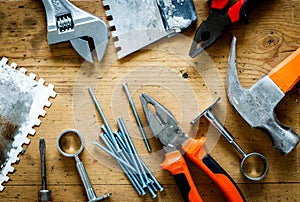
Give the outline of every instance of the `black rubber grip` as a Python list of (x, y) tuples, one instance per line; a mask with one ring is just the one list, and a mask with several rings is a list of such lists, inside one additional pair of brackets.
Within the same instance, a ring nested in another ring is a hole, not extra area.
[(227, 176), (233, 181), (223, 168), (208, 154), (202, 159), (202, 160), (205, 165), (214, 173), (217, 174), (217, 173), (226, 175)]
[(191, 188), (187, 179), (185, 175), (186, 174), (181, 173), (179, 174), (174, 175), (175, 180), (178, 187), (180, 191), (185, 202), (189, 202), (189, 195)]
[(206, 155), (202, 160), (203, 163), (215, 174), (222, 174), (226, 176), (232, 183), (236, 188), (238, 192), (239, 192), (243, 199), (243, 201), (246, 201), (241, 191), (237, 185), (227, 172), (208, 154), (206, 154)]

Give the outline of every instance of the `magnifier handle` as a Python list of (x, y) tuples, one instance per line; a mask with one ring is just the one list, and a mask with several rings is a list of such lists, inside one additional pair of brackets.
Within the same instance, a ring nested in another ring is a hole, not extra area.
[(90, 181), (87, 173), (85, 168), (83, 164), (80, 160), (78, 156), (75, 156), (76, 164), (77, 169), (80, 176), (83, 184), (85, 188), (89, 201), (91, 201), (97, 198), (97, 197)]

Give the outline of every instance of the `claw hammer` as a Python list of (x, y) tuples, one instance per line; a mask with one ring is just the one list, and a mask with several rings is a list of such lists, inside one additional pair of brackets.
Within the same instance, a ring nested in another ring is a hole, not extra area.
[(274, 110), (277, 105), (285, 95), (300, 79), (300, 47), (272, 70), (269, 74), (264, 76), (248, 89), (244, 89), (241, 85), (239, 81), (236, 66), (236, 38), (234, 37), (232, 41), (228, 63), (226, 85), (228, 98), (231, 104), (245, 121), (252, 127), (260, 129), (266, 132), (270, 137), (274, 146), (282, 155), (286, 155), (294, 149), (298, 143), (300, 138), (298, 134), (289, 127), (284, 125), (277, 120)]

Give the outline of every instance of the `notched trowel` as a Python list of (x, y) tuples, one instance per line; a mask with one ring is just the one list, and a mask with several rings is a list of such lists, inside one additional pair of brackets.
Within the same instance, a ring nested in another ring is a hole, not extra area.
[(124, 57), (158, 40), (167, 36), (171, 36), (178, 32), (180, 32), (188, 27), (192, 24), (197, 21), (197, 17), (194, 5), (193, 0), (102, 0), (104, 7), (107, 9), (106, 14), (109, 20), (109, 24), (112, 30), (112, 35), (114, 39), (114, 43), (117, 50), (117, 55), (119, 59)]
[(40, 125), (39, 116), (43, 116), (46, 114), (44, 107), (50, 107), (51, 103), (48, 99), (56, 96), (52, 83), (45, 87), (43, 79), (35, 80), (35, 75), (31, 73), (27, 75), (25, 68), (16, 69), (17, 65), (16, 63), (11, 63), (11, 65), (7, 65), (7, 59), (3, 57), (0, 61), (0, 191), (2, 191), (4, 187), (2, 185), (3, 182), (7, 182), (9, 178), (8, 179), (7, 173), (15, 171), (11, 164), (19, 162), (18, 154), (23, 152), (22, 144), (29, 144), (30, 141), (27, 137), (28, 134), (34, 135), (35, 131), (32, 127)]

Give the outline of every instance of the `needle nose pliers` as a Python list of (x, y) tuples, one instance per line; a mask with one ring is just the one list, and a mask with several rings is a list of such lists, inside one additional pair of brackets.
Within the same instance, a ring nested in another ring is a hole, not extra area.
[(229, 8), (229, 0), (210, 0), (210, 8), (209, 15), (206, 20), (203, 21), (198, 28), (195, 34), (189, 54), (193, 58), (201, 53), (210, 46), (219, 38), (222, 33), (229, 25), (241, 20), (245, 21), (243, 22), (248, 22), (247, 17), (247, 6), (250, 0), (241, 0), (237, 1), (234, 5)]
[[(178, 125), (177, 121), (170, 111), (169, 111), (162, 105), (145, 93), (144, 93), (140, 95), (141, 102), (145, 115), (146, 119), (151, 130), (155, 137), (159, 139), (162, 144), (165, 151), (166, 152), (164, 162), (160, 165), (161, 169), (170, 171), (173, 175), (185, 201), (199, 202), (203, 201), (199, 194), (197, 189), (194, 183), (186, 163), (181, 153), (181, 151), (208, 175), (217, 185), (224, 194), (227, 200), (231, 202), (240, 202), (245, 200), (241, 192), (235, 183), (222, 167), (205, 151), (204, 143), (206, 138), (204, 137), (197, 139), (192, 138), (185, 134)], [(154, 106), (149, 108), (149, 105)]]

